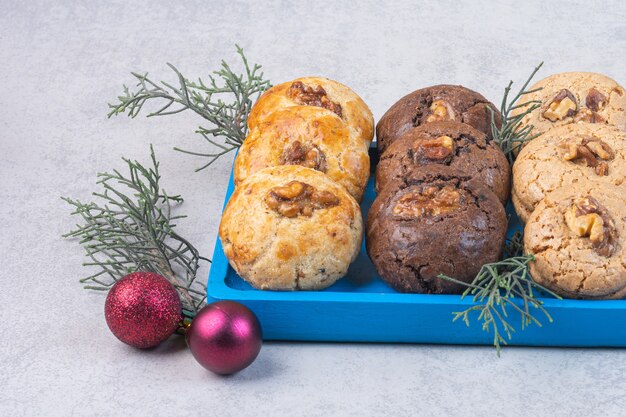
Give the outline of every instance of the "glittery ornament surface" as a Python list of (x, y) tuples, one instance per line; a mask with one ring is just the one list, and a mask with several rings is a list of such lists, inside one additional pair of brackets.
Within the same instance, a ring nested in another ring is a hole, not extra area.
[(146, 272), (136, 272), (128, 275), (119, 280), (110, 290), (105, 303), (105, 316), (107, 324), (112, 332), (118, 339), (127, 344), (139, 348), (147, 348), (155, 346), (165, 340), (175, 332), (182, 317), (182, 305), (178, 294), (174, 287), (164, 278), (158, 274)]
[(219, 301), (204, 307), (193, 320), (186, 334), (187, 343), (197, 361), (207, 369), (220, 374), (232, 374), (245, 368), (253, 362), (259, 353), (262, 345), (262, 334), (260, 325), (255, 315), (244, 305), (231, 301)]

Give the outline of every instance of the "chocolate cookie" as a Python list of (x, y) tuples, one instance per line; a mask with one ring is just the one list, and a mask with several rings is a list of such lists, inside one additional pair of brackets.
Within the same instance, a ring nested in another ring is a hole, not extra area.
[(488, 110), (489, 106), (494, 111), (497, 123), (500, 123), (500, 114), (493, 104), (480, 94), (462, 86), (446, 85), (438, 85), (414, 91), (397, 102), (385, 113), (376, 126), (377, 146), (381, 153), (394, 141), (412, 128), (435, 121), (452, 120), (468, 124), (487, 135), (488, 139), (491, 140), (491, 116)]
[(483, 264), (497, 261), (502, 253), (507, 225), (505, 212), (496, 195), (471, 176), (445, 166), (433, 165), (411, 173), (405, 178), (382, 191), (375, 200), (369, 212), (366, 231), (367, 251), (380, 276), (395, 289), (402, 292), (427, 293), (457, 293), (463, 291), (463, 286), (438, 278), (437, 274), (444, 274), (465, 282), (471, 282)]
[(624, 239), (626, 235), (626, 209), (623, 190), (602, 182), (596, 183), (578, 184), (574, 187), (561, 188), (545, 197), (533, 212), (525, 226), (524, 245), (527, 252), (534, 255), (535, 261), (529, 264), (531, 275), (536, 282), (567, 298), (606, 299), (623, 298), (626, 294), (626, 247)]
[(492, 141), (488, 141), (485, 134), (464, 123), (449, 121), (440, 121), (426, 124), (407, 132), (389, 146), (382, 155), (378, 164), (376, 174), (376, 191), (384, 190), (389, 182), (398, 180), (410, 174), (414, 171), (433, 164), (446, 165), (463, 172), (485, 184), (494, 193), (504, 205), (509, 197), (510, 185), (510, 170), (509, 163), (499, 147)]

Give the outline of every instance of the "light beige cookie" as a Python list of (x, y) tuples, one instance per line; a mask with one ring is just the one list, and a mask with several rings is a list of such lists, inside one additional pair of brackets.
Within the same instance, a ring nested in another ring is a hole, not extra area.
[(240, 276), (256, 288), (276, 290), (313, 290), (328, 287), (345, 275), (351, 262), (355, 260), (361, 247), (363, 228), (363, 222), (359, 206), (352, 196), (341, 186), (319, 171), (296, 165), (286, 165), (262, 170), (244, 180), (231, 196), (222, 216), (219, 231), (225, 254), (231, 265)]
[(364, 145), (368, 147), (373, 138), (374, 122), (372, 112), (362, 99), (350, 88), (336, 81), (321, 77), (303, 77), (274, 86), (264, 93), (254, 105), (248, 118), (248, 127), (252, 130), (274, 112), (285, 107), (298, 106), (302, 105), (319, 107), (338, 116), (347, 123), (362, 140)]
[(522, 149), (513, 166), (513, 180), (512, 201), (521, 220), (525, 222), (536, 206), (547, 194), (561, 187), (578, 187), (592, 181), (619, 187), (626, 192), (626, 133), (612, 126), (593, 124), (571, 124), (552, 129), (539, 137)]
[(282, 165), (302, 165), (322, 172), (346, 188), (357, 201), (361, 200), (370, 173), (368, 150), (348, 126), (336, 115), (318, 107), (306, 106), (295, 106), (278, 110), (266, 117), (264, 121), (258, 124), (241, 146), (234, 167), (234, 177), (235, 185), (239, 185), (246, 178), (264, 168)]
[(534, 255), (535, 261), (530, 263), (530, 273), (534, 280), (543, 286), (565, 297), (591, 299), (613, 299), (626, 297), (626, 253), (624, 241), (626, 234), (626, 202), (624, 190), (604, 183), (589, 183), (584, 187), (564, 187), (548, 195), (537, 207), (530, 217), (524, 229), (524, 246), (527, 253)]
[[(626, 91), (616, 81), (602, 74), (586, 72), (567, 72), (552, 75), (537, 82), (529, 90), (541, 88), (541, 90), (522, 96), (518, 103), (536, 100), (540, 102), (540, 107), (532, 112), (523, 119), (523, 125), (534, 125), (534, 133), (541, 134), (555, 127), (571, 124), (580, 123), (586, 124), (590, 123), (611, 125), (626, 132)], [(513, 115), (521, 113), (525, 108), (521, 108), (513, 112)]]

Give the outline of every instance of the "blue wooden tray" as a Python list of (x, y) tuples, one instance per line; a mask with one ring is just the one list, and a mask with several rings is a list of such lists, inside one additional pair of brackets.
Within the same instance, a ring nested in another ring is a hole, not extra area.
[[(216, 243), (207, 287), (208, 301), (231, 300), (245, 304), (255, 312), (261, 323), (265, 340), (389, 342), (459, 344), (493, 344), (493, 335), (482, 330), (475, 313), (469, 327), (459, 321), (452, 323), (453, 312), (464, 310), (474, 304), (470, 298), (462, 299), (457, 295), (402, 294), (393, 290), (380, 279), (366, 253), (364, 243), (358, 258), (351, 266), (346, 277), (322, 291), (277, 292), (256, 290), (235, 273), (228, 263), (219, 238)], [(509, 321), (517, 330), (509, 344), (516, 345), (549, 346), (603, 346), (626, 347), (626, 300), (597, 301), (563, 300), (544, 298), (545, 307), (554, 318), (552, 324), (537, 311), (542, 326), (531, 325), (522, 331), (519, 315), (510, 310)], [(361, 206), (364, 218), (375, 197), (372, 177), (366, 190)], [(509, 230), (510, 235), (521, 227), (517, 217), (508, 207), (513, 216)], [(225, 204), (234, 190), (232, 173), (225, 198)], [(376, 150), (372, 148), (372, 169), (376, 164)]]

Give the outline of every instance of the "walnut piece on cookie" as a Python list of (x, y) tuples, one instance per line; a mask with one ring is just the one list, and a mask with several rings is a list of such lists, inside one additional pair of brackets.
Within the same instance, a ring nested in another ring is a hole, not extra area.
[(614, 159), (615, 154), (610, 145), (600, 139), (592, 138), (585, 138), (579, 144), (576, 140), (569, 142), (562, 143), (560, 146), (566, 150), (562, 158), (566, 161), (570, 161), (583, 160), (586, 166), (594, 168), (595, 173), (600, 176), (604, 176), (608, 175), (609, 169), (608, 161)]
[(345, 275), (351, 262), (355, 260), (361, 247), (363, 228), (362, 216), (358, 203), (344, 188), (319, 171), (297, 165), (286, 165), (263, 169), (250, 176), (237, 187), (225, 208), (220, 225), (219, 234), (229, 263), (241, 277), (256, 288), (272, 290), (310, 290), (326, 288)]
[(565, 120), (568, 118), (572, 118), (578, 111), (578, 104), (576, 99), (570, 91), (566, 89), (562, 89), (551, 99), (545, 107), (542, 113), (541, 113), (543, 117), (553, 122), (560, 120)]
[(534, 280), (543, 286), (565, 297), (588, 299), (611, 299), (626, 297), (626, 252), (624, 241), (626, 230), (626, 208), (623, 190), (607, 184), (590, 182), (580, 189), (562, 188), (546, 196), (530, 216), (524, 230), (524, 245), (526, 253), (534, 255), (535, 261), (530, 263), (530, 273)]
[(393, 214), (408, 218), (431, 217), (454, 212), (461, 209), (461, 196), (460, 192), (450, 185), (444, 185), (443, 187), (427, 186), (420, 189), (416, 189), (402, 195), (398, 200), (392, 210)]
[(582, 198), (575, 200), (565, 213), (565, 221), (570, 230), (578, 237), (588, 237), (592, 246), (597, 253), (602, 256), (608, 257), (612, 256), (616, 248), (617, 233), (614, 220), (607, 209), (603, 206), (594, 197), (587, 196)]
[(337, 206), (340, 202), (339, 198), (329, 191), (319, 191), (313, 186), (300, 181), (291, 181), (284, 185), (273, 187), (265, 198), (267, 205), (283, 216), (291, 218), (301, 215), (309, 217), (313, 215), (314, 210), (327, 208)]

